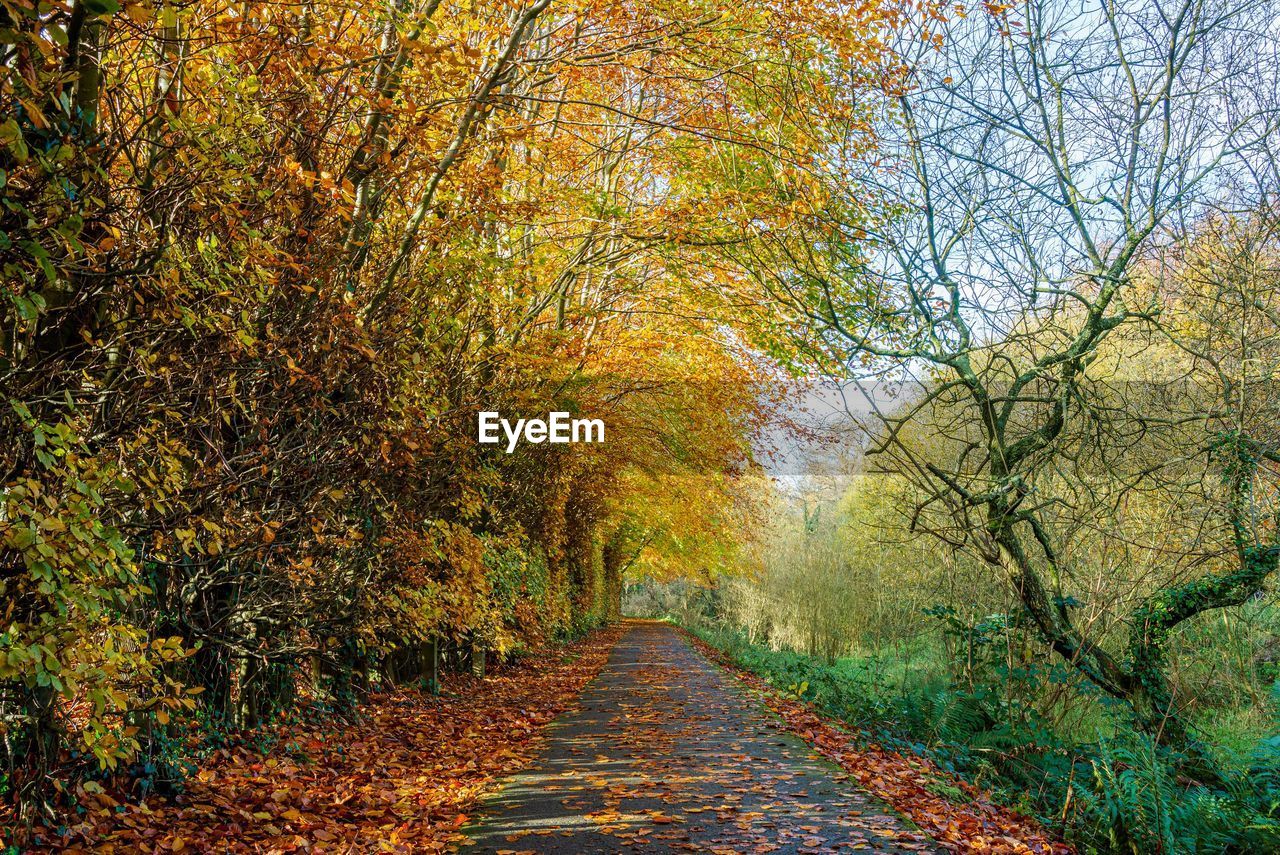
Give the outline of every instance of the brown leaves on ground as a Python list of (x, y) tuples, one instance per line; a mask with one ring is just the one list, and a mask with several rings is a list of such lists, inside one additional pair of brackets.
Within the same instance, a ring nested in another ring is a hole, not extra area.
[(77, 797), (89, 812), (70, 825), (70, 834), (54, 847), (47, 829), (43, 833), (46, 849), (130, 853), (197, 852), (441, 852), (456, 838), (475, 802), (500, 778), (525, 765), (536, 750), (540, 728), (575, 701), (585, 684), (601, 669), (620, 631), (597, 631), (586, 640), (497, 669), (483, 680), (460, 676), (447, 680), (441, 698), (408, 691), (378, 696), (361, 709), (361, 723), (336, 729), (296, 728), (282, 733), (278, 746), (265, 756), (245, 748), (219, 750), (187, 783), (186, 791), (172, 799), (153, 798), (141, 804), (126, 804), (119, 795), (78, 786)]
[[(686, 633), (689, 642), (763, 697), (767, 706), (786, 721), (787, 728), (803, 738), (825, 757), (839, 765), (867, 789), (917, 825), (945, 849), (959, 853), (981, 853), (987, 855), (1071, 855), (1073, 848), (1054, 839), (1038, 823), (1008, 808), (993, 803), (985, 792), (946, 773), (926, 758), (856, 744), (853, 736), (816, 712), (807, 704), (779, 696), (765, 680), (737, 666), (717, 649)], [(941, 779), (965, 792), (971, 801), (960, 804), (931, 792), (926, 785), (930, 779)]]

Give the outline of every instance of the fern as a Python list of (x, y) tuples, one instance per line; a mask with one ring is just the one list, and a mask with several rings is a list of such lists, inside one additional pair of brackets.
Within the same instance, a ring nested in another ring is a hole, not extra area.
[(1187, 786), (1177, 780), (1175, 758), (1144, 735), (1130, 734), (1101, 743), (1091, 764), (1094, 787), (1077, 790), (1077, 822), (1101, 849), (1138, 855), (1196, 855), (1203, 853), (1280, 851), (1280, 825), (1258, 809), (1256, 786), (1246, 774), (1231, 777), (1225, 790), (1213, 790), (1200, 786)]

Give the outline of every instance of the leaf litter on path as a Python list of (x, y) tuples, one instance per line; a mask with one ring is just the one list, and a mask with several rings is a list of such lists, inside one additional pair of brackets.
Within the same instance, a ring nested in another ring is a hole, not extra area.
[(779, 722), (732, 680), (692, 650), (668, 624), (635, 621), (573, 713), (558, 720), (540, 758), (510, 780), (496, 799), (481, 806), (485, 818), (466, 830), (474, 844), (467, 854), (531, 851), (544, 855), (615, 852), (830, 853), (857, 851), (896, 854), (939, 850), (930, 840), (888, 811), (838, 768), (821, 759), (800, 740), (784, 733)]
[[(682, 630), (687, 641), (756, 694), (785, 724), (786, 728), (814, 747), (820, 754), (841, 767), (870, 792), (915, 823), (947, 851), (985, 855), (1071, 855), (1073, 848), (1056, 840), (1035, 821), (992, 801), (987, 793), (947, 773), (927, 759), (860, 744), (854, 736), (806, 704), (780, 695), (762, 678), (734, 664), (723, 652)], [(970, 800), (961, 804), (928, 790), (930, 780), (941, 780), (965, 793)]]
[(129, 795), (93, 785), (78, 787), (75, 795), (85, 813), (68, 821), (61, 834), (49, 829), (39, 829), (43, 850), (119, 853), (216, 852), (220, 853), (363, 852), (425, 853), (446, 851), (477, 801), (497, 780), (527, 764), (543, 736), (543, 726), (571, 705), (604, 664), (621, 631), (615, 628), (598, 632), (564, 650), (536, 653), (481, 678), (448, 675), (440, 698), (410, 690), (378, 695), (360, 708), (358, 723), (346, 725), (333, 721), (281, 727), (275, 748), (264, 754), (245, 746), (219, 749), (186, 781), (184, 791), (172, 798), (152, 798), (129, 804)]

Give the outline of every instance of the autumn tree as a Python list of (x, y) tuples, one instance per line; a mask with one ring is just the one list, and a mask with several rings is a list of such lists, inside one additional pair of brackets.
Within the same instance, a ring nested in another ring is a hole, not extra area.
[[(82, 1), (53, 5), (0, 1), (0, 397), (0, 631), (0, 711), (9, 799), (32, 809), (91, 764), (132, 770), (171, 785), (181, 766), (171, 750), (196, 719), (229, 731), (259, 726), (307, 695), (340, 709), (384, 681), (416, 682), (434, 641), (469, 642), (501, 651), (582, 630), (616, 614), (621, 574), (631, 561), (712, 563), (732, 548), (715, 523), (743, 512), (735, 481), (751, 470), (748, 436), (766, 402), (770, 380), (736, 323), (768, 317), (757, 291), (726, 304), (721, 291), (750, 281), (713, 248), (760, 243), (755, 228), (771, 224), (798, 244), (807, 233), (795, 203), (836, 138), (851, 157), (872, 149), (870, 93), (896, 72), (879, 35), (897, 14), (875, 5), (805, 9), (599, 2), (560, 6), (540, 0), (472, 4), (418, 0), (373, 5)], [(484, 408), (534, 416), (555, 408), (608, 419), (611, 436), (602, 448), (494, 450), (476, 445), (474, 414)], [(852, 88), (830, 86), (823, 70), (835, 59), (860, 70)]]

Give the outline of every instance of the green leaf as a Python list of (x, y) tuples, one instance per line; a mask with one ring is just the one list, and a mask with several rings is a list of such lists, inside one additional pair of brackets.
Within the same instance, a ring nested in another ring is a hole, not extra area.
[(12, 528), (8, 537), (13, 548), (22, 550), (27, 548), (36, 541), (36, 533), (26, 526)]
[(82, 4), (86, 11), (93, 15), (98, 16), (114, 14), (119, 11), (121, 7), (118, 0), (81, 0)]
[(15, 118), (10, 118), (4, 122), (0, 124), (0, 143), (12, 151), (15, 159), (19, 164), (25, 163), (30, 155), (20, 127)]

